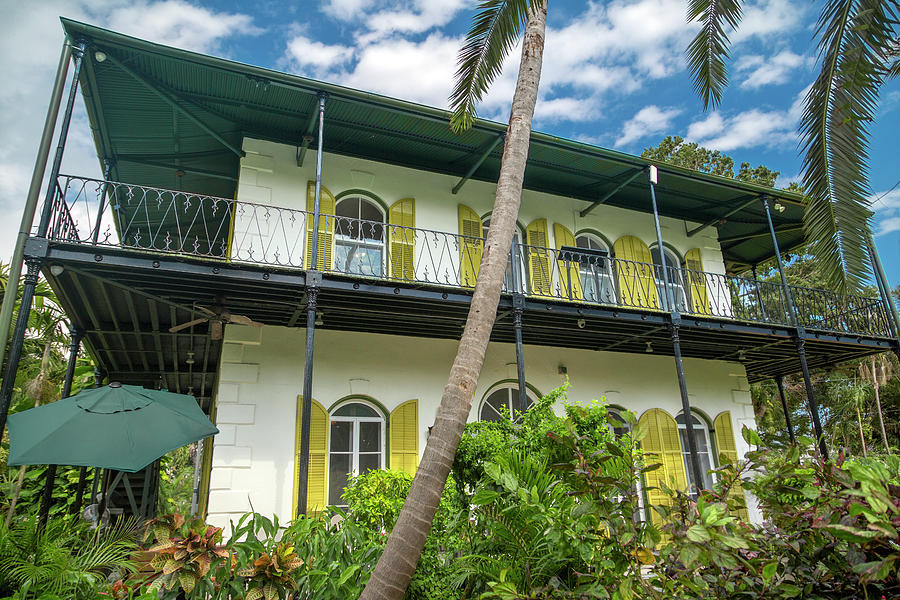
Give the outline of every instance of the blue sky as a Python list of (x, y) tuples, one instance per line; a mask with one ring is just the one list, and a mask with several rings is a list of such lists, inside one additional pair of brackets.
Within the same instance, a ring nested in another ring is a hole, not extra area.
[[(475, 6), (474, 0), (314, 0), (288, 2), (83, 0), (45, 0), (39, 3), (22, 2), (5, 5), (0, 46), (5, 52), (0, 74), (7, 83), (0, 91), (0, 130), (5, 141), (0, 147), (0, 256), (9, 257), (30, 173), (62, 36), (57, 17), (62, 15), (159, 42), (437, 106), (446, 106), (457, 52)], [(684, 49), (696, 29), (685, 22), (686, 0), (617, 0), (602, 2), (550, 0), (544, 66), (535, 129), (636, 154), (668, 135), (678, 135), (732, 155), (737, 163), (764, 164), (781, 172), (780, 186), (798, 178), (801, 166), (796, 131), (802, 96), (817, 67), (812, 37), (821, 3), (768, 0), (747, 1), (743, 25), (734, 35), (731, 84), (718, 111), (704, 114), (685, 67)], [(871, 175), (876, 241), (892, 285), (900, 284), (900, 186), (888, 192), (900, 179), (900, 156), (895, 147), (900, 125), (900, 80), (884, 87), (880, 111), (872, 128)], [(97, 168), (84, 114), (78, 112), (64, 168), (68, 172), (96, 174)], [(482, 116), (504, 120), (512, 94), (518, 56), (514, 54), (479, 110)]]

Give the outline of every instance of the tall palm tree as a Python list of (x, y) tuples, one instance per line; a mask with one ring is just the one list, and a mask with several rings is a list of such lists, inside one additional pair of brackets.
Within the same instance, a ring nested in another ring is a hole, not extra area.
[[(806, 95), (800, 125), (801, 147), (803, 151), (803, 181), (808, 199), (804, 222), (811, 253), (819, 258), (822, 272), (827, 282), (840, 292), (859, 291), (869, 266), (867, 246), (870, 188), (867, 173), (869, 127), (875, 116), (881, 87), (886, 81), (900, 75), (900, 42), (898, 38), (900, 0), (826, 0), (818, 20), (816, 35), (820, 70)], [(689, 0), (689, 20), (700, 22), (701, 29), (686, 50), (695, 88), (707, 109), (719, 105), (728, 80), (726, 62), (730, 54), (729, 32), (740, 26), (743, 0)]]
[(454, 111), (451, 126), (458, 133), (473, 125), (476, 104), (502, 69), (503, 59), (515, 44), (524, 25), (521, 61), (507, 129), (491, 222), (466, 323), (432, 431), (406, 501), (368, 584), (360, 598), (364, 600), (401, 600), (418, 563), (468, 416), (496, 314), (519, 207), (541, 70), (547, 7), (547, 0), (482, 0), (465, 44), (460, 52), (456, 83), (451, 100)]

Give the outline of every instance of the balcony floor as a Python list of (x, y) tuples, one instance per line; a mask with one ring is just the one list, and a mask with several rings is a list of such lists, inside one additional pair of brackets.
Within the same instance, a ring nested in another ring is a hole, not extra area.
[[(46, 251), (46, 264), (63, 266), (60, 275), (44, 272), (74, 324), (86, 330), (85, 342), (110, 378), (142, 385), (163, 384), (175, 391), (195, 394), (206, 410), (215, 391), (221, 342), (211, 341), (205, 323), (172, 335), (170, 327), (197, 317), (188, 310), (194, 304), (210, 306), (220, 294), (229, 310), (269, 325), (305, 326), (306, 273), (302, 271), (280, 271), (259, 267), (101, 247), (53, 243)], [(320, 328), (451, 339), (459, 339), (471, 296), (465, 290), (364, 280), (324, 274), (318, 304), (324, 323)], [(672, 355), (668, 316), (660, 312), (606, 308), (583, 304), (526, 299), (523, 334), (525, 344), (645, 354), (648, 340), (655, 354)], [(682, 350), (685, 357), (742, 362), (751, 381), (798, 372), (800, 368), (791, 329), (722, 319), (683, 317), (681, 330)], [(808, 330), (807, 351), (810, 367), (822, 367), (892, 349), (895, 339), (844, 335)], [(502, 297), (492, 339), (499, 342), (514, 342), (511, 296)], [(192, 351), (194, 364), (186, 364)]]

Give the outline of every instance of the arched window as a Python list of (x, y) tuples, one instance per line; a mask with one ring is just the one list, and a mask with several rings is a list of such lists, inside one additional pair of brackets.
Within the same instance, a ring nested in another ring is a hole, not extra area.
[(588, 301), (612, 304), (617, 304), (616, 291), (612, 274), (611, 255), (608, 245), (600, 238), (592, 234), (584, 233), (576, 236), (576, 246), (582, 251), (579, 255), (579, 271), (584, 299)]
[[(699, 460), (703, 478), (702, 487), (709, 490), (713, 483), (712, 475), (708, 472), (714, 467), (713, 454), (710, 443), (709, 428), (703, 419), (691, 413), (694, 438), (696, 443)], [(678, 426), (684, 462), (689, 488), (693, 486), (693, 477), (686, 425), (686, 419), (683, 411), (675, 419)]]
[[(687, 312), (688, 308), (685, 291), (683, 273), (683, 266), (679, 257), (668, 248), (664, 248), (665, 258), (670, 289), (678, 311)], [(650, 249), (655, 268), (655, 274), (657, 289), (660, 296), (660, 304), (665, 305), (670, 297), (666, 295), (662, 266), (662, 261), (658, 245)]]
[(334, 229), (335, 257), (335, 271), (366, 276), (381, 277), (384, 271), (385, 239), (385, 216), (383, 210), (376, 202), (361, 196), (346, 196), (338, 200), (335, 208), (336, 220)]
[[(504, 279), (503, 291), (514, 291), (512, 265), (508, 261)], [(519, 264), (519, 273), (518, 271), (520, 285), (524, 285), (526, 281), (524, 263), (524, 259), (520, 250), (518, 254)], [(490, 216), (486, 216), (482, 221), (482, 227), (484, 239), (486, 240), (490, 226)], [(518, 227), (516, 227), (513, 238), (512, 244), (521, 244), (521, 238)]]
[(350, 474), (360, 474), (370, 470), (384, 468), (385, 432), (385, 420), (383, 415), (371, 405), (358, 401), (352, 401), (342, 405), (330, 414), (329, 445), (328, 505), (347, 506), (342, 497)]
[(630, 433), (631, 428), (627, 421), (621, 416), (621, 412), (616, 408), (608, 408), (608, 427), (610, 432), (617, 438), (618, 438)]
[[(479, 420), (486, 421), (499, 421), (502, 419), (508, 419), (511, 415), (519, 413), (519, 390), (517, 386), (509, 384), (499, 387), (488, 393), (482, 401), (479, 413)], [(531, 394), (530, 390), (526, 391), (527, 404), (529, 408), (533, 405), (535, 401)]]

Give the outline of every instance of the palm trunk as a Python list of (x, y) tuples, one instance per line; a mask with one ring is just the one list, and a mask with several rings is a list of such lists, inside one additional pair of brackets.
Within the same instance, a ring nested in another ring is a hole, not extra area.
[(880, 427), (884, 445), (888, 454), (892, 454), (891, 448), (888, 442), (884, 421), (880, 399), (880, 378), (876, 368), (876, 361), (874, 355), (871, 359), (872, 377), (877, 410), (879, 417)]
[(430, 437), (407, 498), (382, 554), (359, 600), (401, 600), (417, 566), (466, 423), (494, 323), (519, 208), (542, 63), (547, 5), (545, 0), (542, 7), (530, 15), (525, 29), (520, 66), (503, 153), (491, 222), (465, 327)]
[[(41, 393), (44, 387), (43, 383), (47, 375), (51, 348), (51, 342), (49, 338), (45, 341), (40, 370), (38, 377), (40, 385), (38, 387), (39, 392), (35, 396), (34, 407), (38, 407), (41, 402)], [(26, 467), (23, 464), (19, 469), (18, 477), (13, 492), (9, 509), (5, 521), (5, 526), (9, 525), (15, 513), (15, 508), (22, 489)]]

